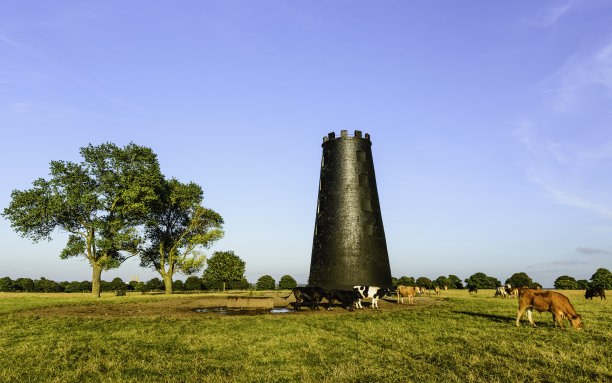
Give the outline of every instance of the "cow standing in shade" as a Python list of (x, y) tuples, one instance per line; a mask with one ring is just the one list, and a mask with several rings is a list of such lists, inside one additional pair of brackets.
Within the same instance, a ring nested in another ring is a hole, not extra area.
[(387, 296), (391, 297), (391, 293), (389, 289), (372, 286), (354, 286), (353, 290), (357, 292), (361, 297), (357, 303), (357, 308), (363, 308), (361, 302), (362, 299), (366, 299), (371, 298), (372, 300), (372, 304), (371, 306), (373, 309), (378, 308), (378, 299)]
[(325, 298), (327, 299), (328, 294), (323, 288), (314, 286), (309, 286), (305, 287), (295, 287), (290, 294), (283, 299), (287, 299), (293, 294), (296, 299), (295, 310), (299, 312), (301, 305), (302, 301), (308, 301), (313, 303), (313, 308), (319, 309), (319, 304), (322, 299)]
[(336, 300), (340, 302), (343, 308), (353, 311), (353, 308), (356, 307), (357, 303), (360, 299), (360, 294), (354, 290), (340, 290), (334, 289), (329, 291), (328, 300), (329, 304), (327, 310), (331, 310), (331, 307)]

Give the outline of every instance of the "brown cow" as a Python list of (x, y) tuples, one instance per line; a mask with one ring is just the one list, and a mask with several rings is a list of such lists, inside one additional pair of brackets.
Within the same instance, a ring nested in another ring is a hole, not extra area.
[(413, 304), (413, 299), (416, 293), (416, 288), (412, 286), (407, 286), (399, 285), (396, 290), (397, 294), (397, 301), (399, 305), (401, 299), (401, 303), (403, 303), (403, 297), (408, 297), (408, 300), (409, 304)]
[(436, 295), (439, 295), (440, 294), (440, 290), (439, 286), (436, 285), (435, 287), (435, 291)]
[(534, 308), (540, 312), (549, 311), (553, 314), (554, 328), (558, 324), (563, 329), (562, 318), (567, 318), (571, 323), (573, 327), (579, 330), (582, 328), (581, 323), (581, 317), (576, 312), (567, 297), (557, 292), (531, 289), (519, 289), (519, 306), (516, 323), (517, 327), (520, 325), (520, 320), (523, 313), (526, 309), (528, 319), (535, 328), (536, 326), (532, 318), (532, 311)]

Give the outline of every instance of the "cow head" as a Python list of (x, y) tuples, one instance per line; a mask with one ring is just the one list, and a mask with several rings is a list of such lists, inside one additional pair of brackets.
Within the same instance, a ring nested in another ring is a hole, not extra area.
[(391, 297), (391, 293), (390, 289), (385, 288), (381, 288), (377, 291), (376, 295), (378, 298), (382, 298), (386, 296)]
[(580, 315), (576, 314), (578, 315), (572, 316), (568, 318), (572, 324), (572, 326), (578, 330), (581, 330), (582, 328)]

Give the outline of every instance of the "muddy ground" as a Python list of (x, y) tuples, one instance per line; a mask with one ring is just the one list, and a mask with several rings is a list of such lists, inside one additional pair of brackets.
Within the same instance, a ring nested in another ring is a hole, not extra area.
[[(42, 317), (73, 317), (96, 318), (129, 318), (138, 317), (161, 318), (198, 318), (214, 316), (229, 316), (214, 312), (196, 312), (195, 309), (218, 308), (227, 305), (224, 296), (182, 296), (176, 298), (157, 301), (136, 303), (121, 303), (117, 302), (109, 303), (57, 306), (47, 307), (21, 311), (17, 314), (26, 315), (32, 315)], [(278, 314), (272, 314), (268, 311), (262, 312), (247, 310), (239, 312), (231, 310), (234, 314), (249, 315), (350, 315), (356, 312), (368, 312), (372, 311), (369, 300), (362, 302), (364, 308), (360, 310), (349, 311), (336, 304), (330, 311), (326, 310), (328, 301), (324, 300), (319, 310), (315, 310), (303, 304), (300, 311), (293, 311), (295, 300), (293, 296), (288, 299), (271, 294), (274, 298), (274, 308), (287, 308), (291, 310)], [(395, 299), (388, 298), (379, 300), (377, 311), (411, 310), (418, 307), (439, 304), (443, 300), (432, 297), (424, 296), (414, 298), (414, 304), (409, 305), (406, 298), (403, 304), (398, 304)]]

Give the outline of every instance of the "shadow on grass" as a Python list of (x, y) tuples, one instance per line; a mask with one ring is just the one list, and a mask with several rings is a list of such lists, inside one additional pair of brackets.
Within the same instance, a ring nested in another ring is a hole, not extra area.
[(492, 321), (499, 323), (512, 323), (516, 322), (516, 317), (511, 317), (489, 314), (483, 313), (479, 313), (463, 311), (453, 311), (453, 313), (466, 315), (474, 317), (479, 317), (486, 318)]

